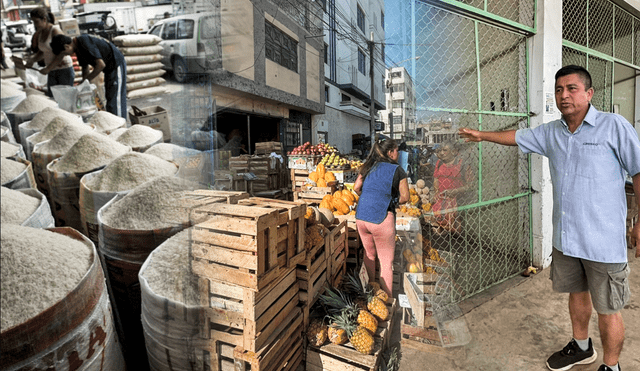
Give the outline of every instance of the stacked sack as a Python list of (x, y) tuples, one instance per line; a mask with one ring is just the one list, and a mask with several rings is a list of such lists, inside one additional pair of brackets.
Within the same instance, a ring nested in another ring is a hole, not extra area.
[(146, 34), (138, 35), (124, 35), (116, 37), (113, 41), (118, 47), (124, 56), (127, 66), (127, 98), (133, 99), (166, 93), (166, 87), (162, 86), (166, 81), (161, 76), (165, 73), (161, 62), (162, 57), (160, 54), (162, 47), (158, 44), (162, 39), (158, 36)]
[(74, 84), (74, 86), (80, 84), (82, 81), (82, 69), (79, 64), (77, 60), (77, 56), (75, 54), (71, 56), (73, 64), (73, 68), (75, 73)]

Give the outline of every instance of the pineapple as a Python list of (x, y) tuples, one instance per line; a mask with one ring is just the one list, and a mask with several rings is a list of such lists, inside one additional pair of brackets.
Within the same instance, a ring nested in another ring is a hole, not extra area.
[[(366, 303), (358, 305), (353, 303), (342, 291), (338, 291), (330, 288), (327, 288), (325, 295), (320, 296), (320, 301), (327, 306), (330, 313), (343, 313), (351, 318), (355, 318), (357, 323), (365, 327), (373, 333), (375, 333), (377, 329), (378, 323), (377, 319), (370, 313), (366, 309)], [(331, 330), (330, 328), (329, 338), (331, 341)]]
[(318, 318), (311, 319), (311, 321), (307, 330), (307, 337), (310, 345), (317, 347), (321, 346), (325, 343), (328, 338), (328, 334), (327, 327), (322, 319)]
[(356, 306), (352, 307), (358, 312), (356, 322), (361, 326), (369, 330), (373, 335), (377, 332), (378, 322), (374, 315), (366, 310), (359, 310)]
[(357, 324), (351, 315), (346, 311), (338, 315), (333, 317), (334, 321), (333, 326), (344, 330), (349, 340), (355, 349), (361, 353), (366, 354), (372, 354), (374, 349), (375, 341), (372, 333), (364, 327)]
[(382, 289), (380, 284), (376, 282), (371, 282), (368, 284), (372, 287), (371, 288), (375, 295), (376, 296), (384, 302), (386, 303), (389, 299), (389, 295)]
[(359, 279), (356, 275), (349, 275), (349, 280), (348, 284), (351, 289), (357, 296), (366, 298), (367, 303), (366, 307), (377, 319), (381, 321), (385, 321), (388, 317), (389, 313), (385, 303), (374, 294), (372, 290), (365, 290), (361, 283)]
[(328, 331), (328, 337), (330, 342), (337, 345), (345, 344), (348, 340), (347, 333), (342, 323), (347, 323), (351, 321), (351, 312), (343, 311), (331, 317), (333, 323), (329, 326)]

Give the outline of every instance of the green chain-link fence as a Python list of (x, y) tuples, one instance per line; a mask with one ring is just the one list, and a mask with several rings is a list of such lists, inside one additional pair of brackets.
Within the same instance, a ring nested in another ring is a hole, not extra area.
[[(515, 147), (506, 147), (488, 143), (477, 144), (463, 143), (458, 140), (457, 129), (463, 127), (486, 130), (502, 130), (528, 127), (527, 58), (526, 36), (456, 13), (456, 9), (443, 9), (427, 3), (416, 2), (416, 56), (420, 57), (413, 77), (416, 95), (415, 131), (408, 133), (420, 143), (414, 151), (417, 157), (413, 180), (424, 179), (429, 190), (428, 195), (420, 194), (422, 204), (431, 203), (432, 210), (421, 215), (421, 226), (425, 249), (413, 248), (416, 253), (423, 252), (424, 271), (440, 273), (438, 280), (445, 280), (450, 289), (444, 290), (442, 300), (455, 303), (523, 271), (531, 262), (529, 160)], [(519, 7), (509, 7), (501, 2), (472, 1), (469, 5), (531, 27), (535, 2), (522, 0)], [(429, 258), (428, 244), (446, 261), (444, 268)]]

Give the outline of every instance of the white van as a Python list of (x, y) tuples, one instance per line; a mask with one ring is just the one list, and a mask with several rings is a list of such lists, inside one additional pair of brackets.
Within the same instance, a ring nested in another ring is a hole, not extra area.
[(183, 82), (190, 73), (205, 73), (208, 69), (207, 62), (213, 59), (216, 41), (215, 36), (214, 13), (197, 13), (163, 19), (155, 24), (147, 33), (156, 35), (164, 39), (159, 43), (163, 48), (162, 53), (162, 62), (167, 70), (172, 70), (175, 78), (179, 82)]

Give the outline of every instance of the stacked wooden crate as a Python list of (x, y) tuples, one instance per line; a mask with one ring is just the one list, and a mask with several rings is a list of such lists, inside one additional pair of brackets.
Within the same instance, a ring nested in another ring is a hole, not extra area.
[(324, 196), (333, 193), (338, 190), (338, 181), (332, 181), (327, 183), (327, 187), (308, 187), (307, 182), (310, 171), (297, 169), (291, 169), (290, 171), (291, 185), (294, 196), (294, 200), (301, 200), (310, 203), (319, 204)]
[(346, 273), (346, 259), (348, 250), (347, 241), (347, 221), (341, 221), (340, 223), (332, 227), (325, 239), (325, 244), (327, 248), (327, 260), (328, 281), (331, 286), (338, 287)]
[(308, 247), (305, 259), (297, 265), (296, 271), (299, 288), (299, 294), (304, 316), (304, 322), (305, 330), (308, 325), (309, 319), (310, 309), (324, 291), (328, 280), (327, 268), (328, 256), (325, 237), (313, 245)]
[(347, 233), (348, 231), (347, 239), (348, 251), (346, 261), (348, 268), (354, 268), (359, 267), (362, 262), (361, 256), (360, 255), (363, 250), (362, 244), (357, 230), (355, 215), (343, 215), (335, 217), (338, 219), (347, 222)]
[[(190, 250), (192, 271), (200, 277), (199, 281), (202, 304), (208, 308), (204, 316), (202, 336), (208, 339), (212, 370), (219, 370), (231, 367), (264, 371), (295, 368), (301, 362), (303, 350), (302, 345), (303, 316), (299, 303), (299, 287), (296, 278), (295, 259), (300, 259), (300, 245), (304, 246), (304, 233), (299, 240), (298, 226), (303, 222), (305, 206), (301, 204), (276, 204), (271, 200), (248, 198), (240, 201), (239, 205), (209, 204), (194, 210), (195, 214), (208, 215), (208, 220), (193, 227)], [(298, 254), (289, 257), (290, 249)]]
[(280, 168), (283, 166), (277, 158), (266, 155), (259, 156), (254, 156), (249, 158), (249, 171), (255, 175), (258, 178), (250, 182), (250, 192), (256, 192), (280, 189)]
[(374, 371), (378, 370), (382, 360), (381, 356), (388, 345), (391, 337), (391, 332), (393, 321), (397, 308), (397, 300), (393, 298), (392, 303), (388, 303), (389, 317), (386, 321), (379, 321), (378, 328), (374, 336), (375, 343), (373, 355), (366, 355), (356, 351), (350, 343), (342, 345), (337, 345), (329, 343), (320, 347), (307, 346), (306, 354), (306, 371), (319, 371), (323, 370), (334, 371), (342, 371), (346, 370), (355, 371)]

